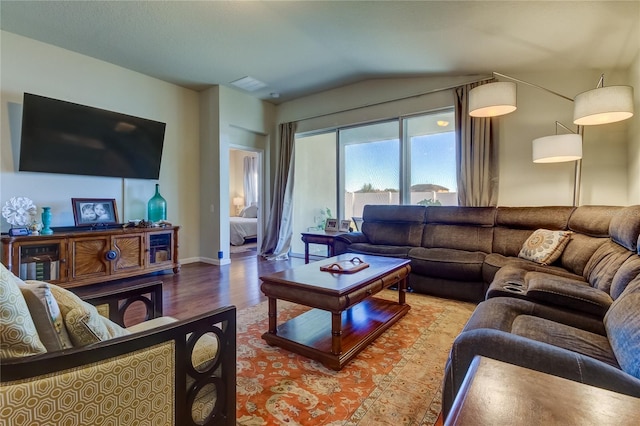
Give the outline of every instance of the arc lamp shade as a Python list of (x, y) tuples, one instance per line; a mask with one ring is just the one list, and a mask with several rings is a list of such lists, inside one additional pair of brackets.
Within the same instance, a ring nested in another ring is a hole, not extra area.
[(590, 90), (579, 94), (574, 99), (574, 124), (583, 126), (586, 125), (595, 125), (611, 123), (624, 120), (632, 117), (634, 112), (633, 97), (633, 88), (630, 86), (608, 86)]
[(533, 153), (533, 163), (549, 163), (575, 161), (582, 158), (582, 137), (577, 134), (566, 134), (564, 135), (556, 135), (543, 137), (534, 139), (532, 143)]
[(510, 113), (516, 110), (516, 84), (512, 82), (496, 82), (475, 87), (469, 93), (469, 115), (473, 117), (491, 117), (498, 116)]

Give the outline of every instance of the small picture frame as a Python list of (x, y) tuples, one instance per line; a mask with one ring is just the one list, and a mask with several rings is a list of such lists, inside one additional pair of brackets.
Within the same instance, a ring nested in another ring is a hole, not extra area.
[(75, 226), (88, 226), (118, 224), (118, 217), (115, 199), (103, 199), (81, 198), (72, 198), (72, 204)]
[(327, 219), (325, 225), (325, 231), (334, 232), (338, 231), (338, 219)]
[(349, 220), (340, 220), (338, 231), (343, 232), (348, 232), (350, 231), (350, 227), (351, 221)]

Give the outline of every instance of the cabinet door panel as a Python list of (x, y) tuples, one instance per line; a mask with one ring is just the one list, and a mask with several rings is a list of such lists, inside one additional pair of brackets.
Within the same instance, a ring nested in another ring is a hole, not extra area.
[(110, 239), (108, 236), (100, 237), (94, 237), (88, 238), (77, 238), (71, 239), (69, 243), (72, 262), (70, 270), (72, 279), (80, 279), (106, 276), (110, 274), (110, 268), (109, 263), (105, 256), (110, 247)]
[(142, 270), (144, 267), (144, 234), (136, 234), (134, 235), (114, 236), (112, 240), (112, 247), (118, 254), (117, 258), (112, 262), (113, 273), (126, 273), (138, 270)]

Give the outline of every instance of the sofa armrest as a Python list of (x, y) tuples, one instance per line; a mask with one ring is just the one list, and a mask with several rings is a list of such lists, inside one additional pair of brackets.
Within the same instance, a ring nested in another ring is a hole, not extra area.
[(557, 305), (567, 308), (603, 317), (609, 308), (613, 300), (608, 294), (585, 283), (579, 281), (538, 272), (529, 272), (525, 277), (527, 284), (526, 294), (529, 299), (543, 302), (548, 304)]
[[(181, 424), (195, 414), (202, 424), (235, 424), (236, 350), (236, 307), (228, 306), (188, 319), (161, 326), (153, 329), (77, 348), (3, 361), (0, 377), (0, 398), (3, 402), (5, 418), (22, 418), (27, 423), (41, 421), (40, 407), (46, 406), (48, 419), (68, 419), (69, 424), (98, 424), (100, 418), (107, 418), (118, 424), (131, 424), (141, 418), (153, 424)], [(214, 336), (218, 346), (212, 349), (216, 354), (209, 366), (196, 370), (191, 360), (196, 343), (204, 336)], [(61, 400), (71, 401), (67, 404), (57, 404)], [(209, 408), (210, 412), (197, 412), (204, 408)], [(46, 392), (41, 389), (53, 389)]]
[(334, 238), (334, 254), (337, 255), (342, 254), (348, 252), (349, 245), (356, 243), (369, 243), (368, 238), (361, 232), (352, 232), (338, 235)]
[(498, 330), (486, 329), (477, 329), (461, 333), (454, 342), (446, 365), (442, 396), (443, 414), (446, 419), (474, 356), (479, 355), (575, 381), (635, 397), (640, 397), (640, 380), (614, 367), (589, 357), (561, 348)]

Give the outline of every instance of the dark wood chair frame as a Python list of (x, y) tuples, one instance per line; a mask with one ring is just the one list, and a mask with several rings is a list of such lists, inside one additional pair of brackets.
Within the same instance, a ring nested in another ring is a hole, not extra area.
[[(149, 330), (85, 346), (28, 357), (4, 360), (0, 374), (1, 386), (5, 386), (7, 382), (32, 378), (47, 374), (55, 373), (93, 363), (104, 361), (172, 340), (175, 346), (175, 414), (174, 425), (196, 425), (191, 414), (193, 403), (199, 391), (211, 383), (216, 389), (216, 402), (212, 411), (201, 425), (236, 425), (236, 306), (227, 306), (184, 320), (165, 325)], [(198, 371), (192, 366), (191, 356), (195, 343), (205, 333), (214, 334), (219, 342), (219, 351), (213, 363), (204, 371)], [(119, 307), (124, 309), (140, 297), (140, 288), (123, 299), (119, 296), (126, 293), (127, 289), (110, 295), (100, 294), (87, 300), (94, 304), (113, 303), (113, 299), (119, 300)], [(153, 313), (161, 312), (162, 300), (153, 289), (152, 294), (156, 294), (154, 301), (159, 302), (160, 310), (151, 308)], [(118, 308), (113, 316), (123, 316)], [(194, 380), (187, 389), (188, 377)]]

